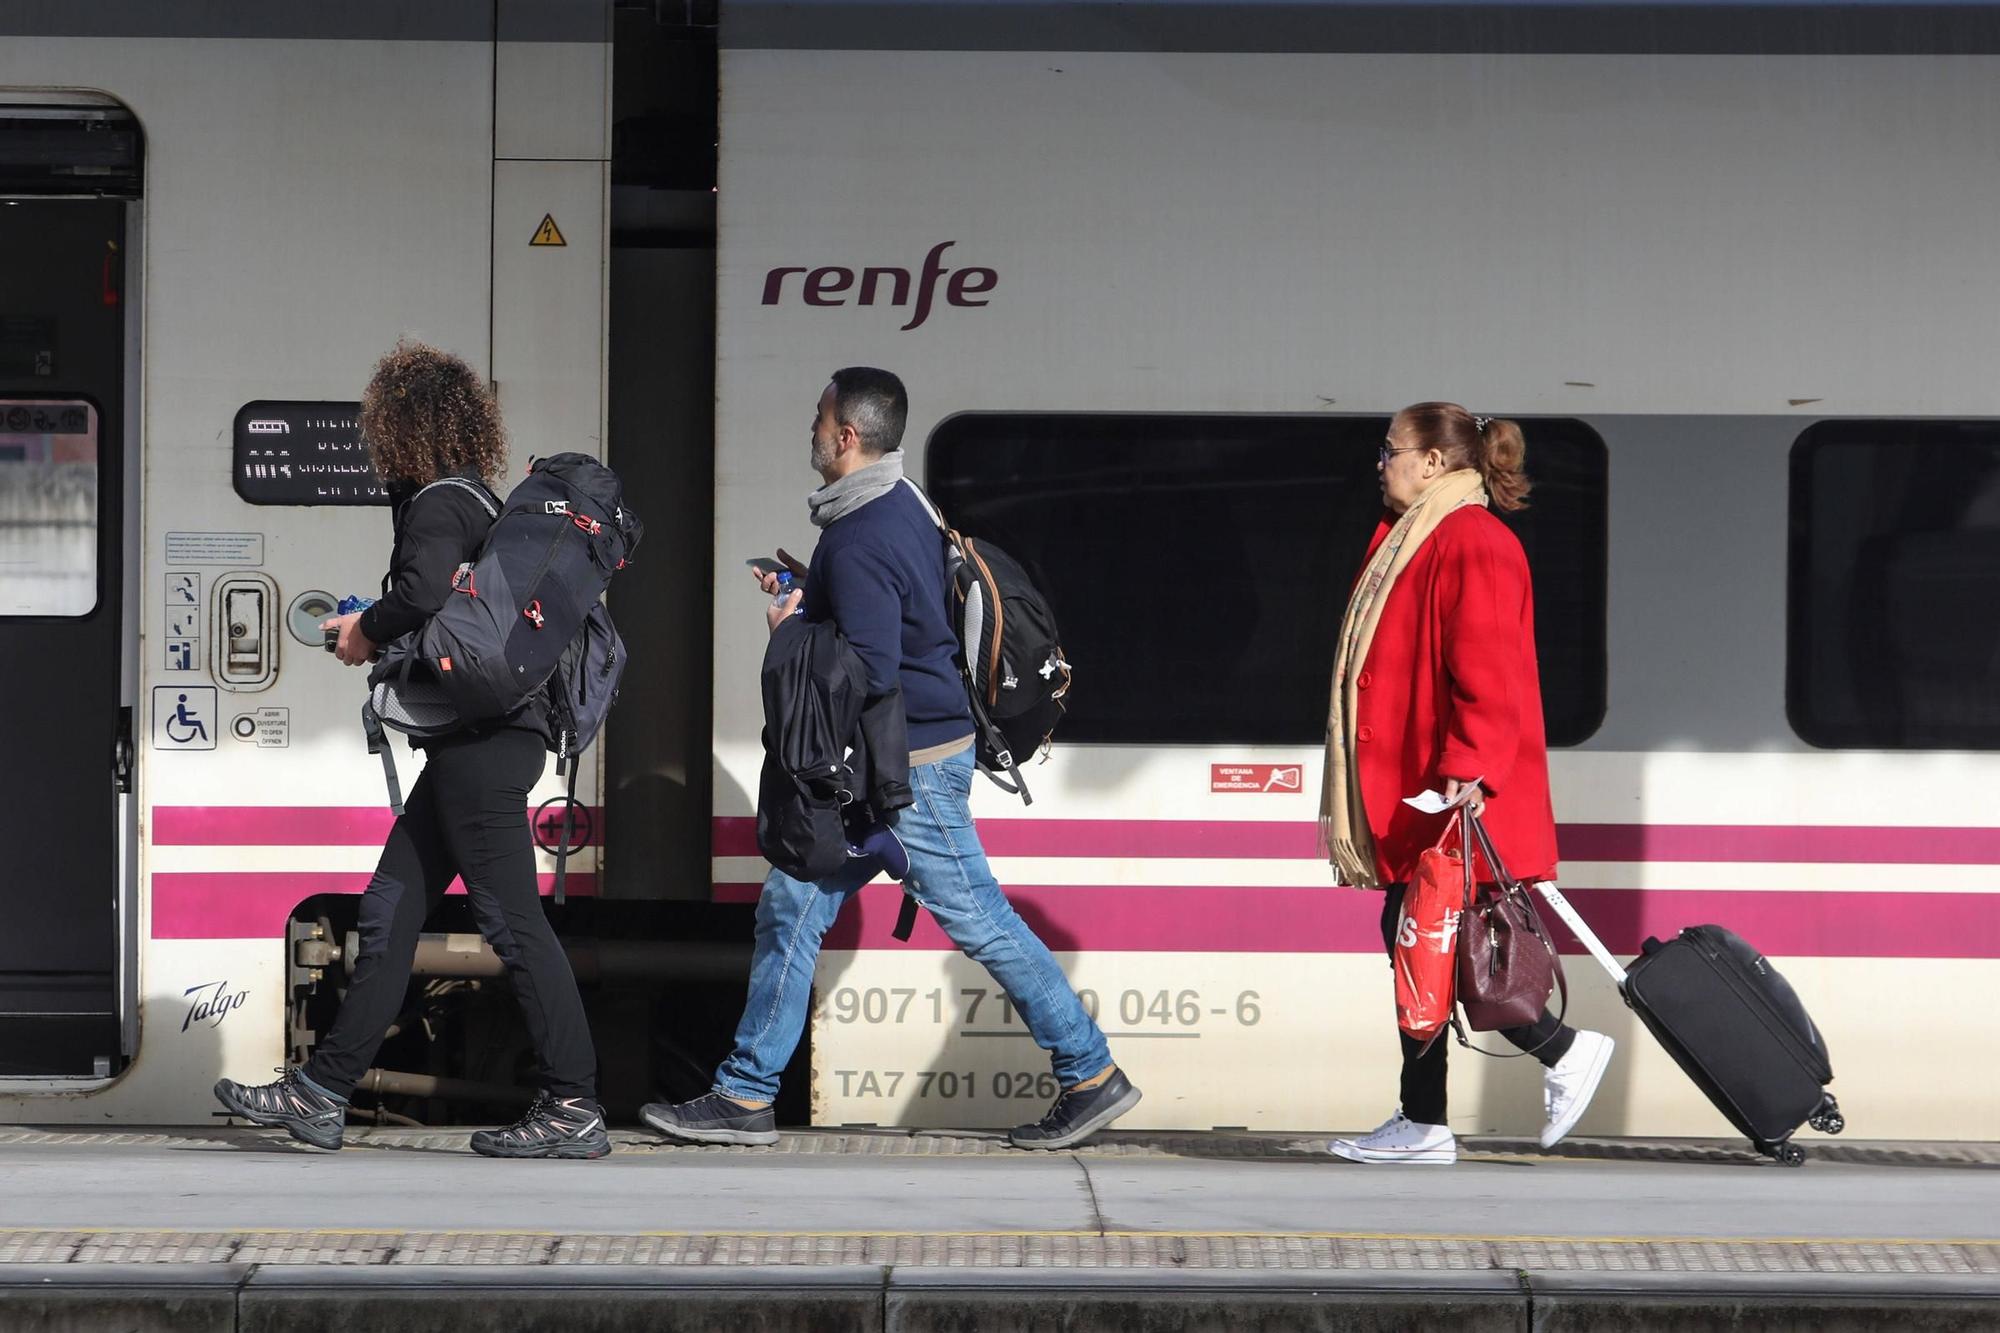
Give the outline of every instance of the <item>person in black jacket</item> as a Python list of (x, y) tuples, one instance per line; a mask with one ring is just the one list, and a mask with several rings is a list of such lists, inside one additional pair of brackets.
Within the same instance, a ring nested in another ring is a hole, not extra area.
[[(549, 731), (540, 703), (532, 703), (507, 719), (423, 741), (428, 760), (391, 832), (359, 908), (359, 953), (343, 1007), (307, 1063), (269, 1084), (248, 1086), (223, 1078), (214, 1093), (230, 1112), (324, 1149), (341, 1147), (347, 1102), (402, 1007), (421, 927), (455, 877), (463, 879), (482, 932), (506, 966), (539, 1058), (542, 1090), (517, 1124), (472, 1135), (472, 1149), (487, 1156), (595, 1158), (611, 1151), (603, 1114), (595, 1099), (595, 1054), (574, 975), (541, 906), (526, 810), (529, 791), (543, 772)], [(402, 343), (378, 364), (361, 402), (361, 426), (376, 470), (390, 488), (395, 542), (381, 598), (365, 610), (326, 621), (339, 661), (361, 667), (376, 657), (379, 646), (421, 627), (451, 596), (454, 571), (476, 558), (499, 506), (490, 489), (504, 467), (506, 445), (496, 403), (478, 376), (460, 358), (419, 343)]]

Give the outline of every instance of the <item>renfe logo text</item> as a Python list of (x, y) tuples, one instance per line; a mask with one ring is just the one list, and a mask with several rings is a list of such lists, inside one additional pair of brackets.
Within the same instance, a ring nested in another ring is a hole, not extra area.
[[(855, 269), (839, 266), (777, 267), (767, 273), (761, 303), (765, 305), (781, 304), (788, 276), (803, 275), (798, 284), (806, 306), (842, 306), (851, 303), (862, 306), (885, 304), (899, 307), (911, 304), (912, 274), (901, 267), (865, 267), (859, 271), (859, 282)], [(929, 250), (917, 279), (913, 315), (902, 331), (916, 329), (928, 319), (940, 280), (945, 280), (943, 299), (952, 306), (972, 307), (985, 306), (989, 301), (972, 298), (992, 291), (998, 283), (996, 270), (975, 266), (948, 271), (941, 257), (956, 242), (944, 241)]]

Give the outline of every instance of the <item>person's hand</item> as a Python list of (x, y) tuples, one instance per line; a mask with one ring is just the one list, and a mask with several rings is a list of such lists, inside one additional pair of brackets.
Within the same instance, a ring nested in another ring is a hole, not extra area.
[[(780, 547), (775, 553), (776, 557), (792, 574), (794, 587), (801, 587), (807, 575), (807, 567)], [(766, 594), (775, 596), (778, 590), (778, 577), (775, 573), (763, 575), (754, 569), (750, 571)]]
[(358, 628), (362, 612), (355, 612), (322, 621), (321, 630), (336, 630), (338, 635), (333, 651), (336, 658), (344, 664), (352, 666), (364, 665), (371, 661), (377, 652), (377, 645)]
[(1448, 807), (1463, 804), (1475, 815), (1483, 813), (1486, 794), (1479, 783), (1463, 784), (1457, 779), (1446, 779), (1443, 793), (1449, 803)]
[[(775, 601), (767, 609), (767, 625), (773, 633), (796, 612), (802, 599), (803, 591), (796, 589), (784, 597), (782, 601)], [(775, 575), (773, 579), (773, 589), (775, 589)]]

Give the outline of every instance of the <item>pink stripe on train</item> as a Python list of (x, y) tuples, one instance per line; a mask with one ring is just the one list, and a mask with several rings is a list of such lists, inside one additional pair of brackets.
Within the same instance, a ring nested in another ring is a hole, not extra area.
[[(1721, 922), (1774, 957), (2000, 958), (2000, 894), (1865, 893), (1565, 888), (1565, 894), (1615, 954), (1636, 955), (1648, 935), (1669, 939), (1685, 926)], [(1338, 888), (1009, 885), (1006, 896), (1053, 950), (1136, 952), (1373, 953), (1381, 950), (1378, 895)], [(883, 882), (866, 886), (825, 937), (826, 948), (948, 950), (956, 948), (925, 913), (908, 945), (889, 934), (898, 910), (899, 887)], [(753, 902), (761, 885), (734, 883), (714, 886), (718, 901)], [(1556, 923), (1563, 952), (1581, 954), (1583, 949)]]
[[(319, 894), (358, 894), (369, 884), (370, 872), (217, 872), (209, 873), (155, 872), (152, 876), (152, 937), (158, 939), (281, 939), (292, 910), (303, 900)], [(595, 874), (571, 872), (567, 877), (566, 893), (589, 898), (598, 892)], [(541, 893), (552, 893), (553, 874), (539, 875)], [(463, 894), (463, 884), (455, 881), (447, 893)]]
[[(384, 805), (356, 807), (320, 806), (156, 806), (151, 811), (150, 842), (158, 846), (349, 846), (378, 845), (386, 838), (395, 818)], [(585, 806), (589, 819), (589, 846), (602, 845), (603, 808)], [(531, 807), (523, 813), (530, 818), (537, 812)], [(560, 806), (551, 813), (560, 819)]]
[[(1559, 848), (1565, 861), (1618, 862), (1682, 862), (2000, 865), (2000, 827), (1968, 827), (1607, 824), (1571, 823), (1558, 826)], [(989, 856), (1232, 859), (1319, 859), (1314, 824), (1294, 821), (1061, 820), (992, 818), (980, 822), (980, 838)], [(757, 857), (754, 817), (737, 816), (713, 820), (712, 855)]]

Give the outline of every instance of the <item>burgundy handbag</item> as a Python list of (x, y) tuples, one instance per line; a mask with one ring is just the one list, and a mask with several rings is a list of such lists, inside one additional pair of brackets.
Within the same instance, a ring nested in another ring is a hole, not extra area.
[[(1558, 954), (1528, 890), (1505, 869), (1481, 820), (1467, 810), (1463, 823), (1466, 838), (1463, 906), (1458, 936), (1457, 999), (1472, 1030), (1487, 1031), (1531, 1025), (1543, 1014), (1552, 991), (1560, 990), (1566, 1015), (1567, 989)], [(1490, 886), (1478, 885), (1473, 869), (1475, 841), (1495, 880)]]

